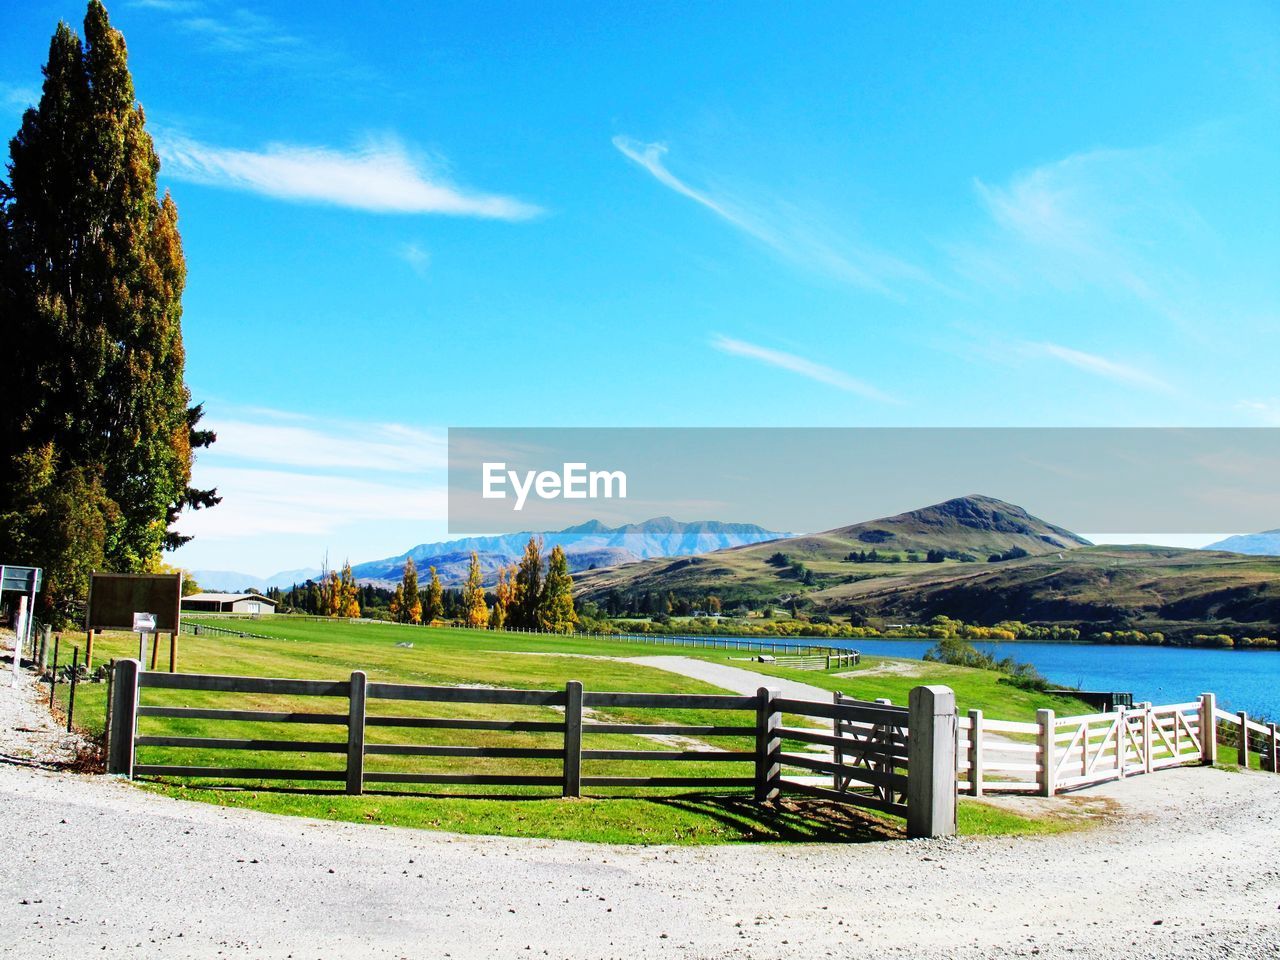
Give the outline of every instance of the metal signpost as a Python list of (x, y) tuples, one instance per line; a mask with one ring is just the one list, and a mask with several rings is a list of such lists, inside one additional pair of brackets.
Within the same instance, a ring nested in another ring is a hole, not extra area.
[(29, 643), (32, 627), (35, 599), (42, 585), (42, 569), (28, 566), (0, 565), (0, 592), (12, 591), (21, 593), (15, 623), (15, 645), (13, 662), (12, 681), (15, 685), (19, 681), (22, 650)]
[(156, 614), (144, 612), (133, 612), (133, 630), (139, 634), (139, 662), (146, 664), (145, 655), (146, 637), (148, 633), (155, 634), (157, 621)]

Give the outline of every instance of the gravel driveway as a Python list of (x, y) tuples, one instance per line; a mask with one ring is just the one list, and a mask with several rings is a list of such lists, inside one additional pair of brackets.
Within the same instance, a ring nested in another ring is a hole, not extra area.
[[(1093, 792), (1113, 799), (1118, 815), (1098, 829), (1043, 838), (892, 842), (845, 846), (613, 847), (565, 842), (485, 838), (289, 818), (172, 800), (109, 778), (66, 774), (10, 761), (0, 764), (0, 955), (28, 958), (139, 957), (371, 958), (402, 957), (738, 958), (893, 957), (1268, 957), (1280, 952), (1280, 873), (1276, 857), (1280, 810), (1280, 777), (1186, 768), (1130, 779)], [(32, 689), (3, 685), (4, 754), (14, 758), (31, 735), (14, 729), (34, 706)]]

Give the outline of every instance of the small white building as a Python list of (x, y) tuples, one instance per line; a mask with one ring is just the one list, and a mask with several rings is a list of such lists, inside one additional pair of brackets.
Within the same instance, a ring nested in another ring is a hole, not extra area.
[(255, 593), (242, 593), (238, 594), (226, 593), (202, 592), (183, 597), (181, 601), (181, 609), (185, 612), (204, 612), (254, 614), (265, 614), (274, 613), (276, 604), (270, 599)]

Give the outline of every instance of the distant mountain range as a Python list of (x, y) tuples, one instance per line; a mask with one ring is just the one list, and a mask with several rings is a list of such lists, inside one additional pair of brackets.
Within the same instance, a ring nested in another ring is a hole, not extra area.
[(559, 531), (537, 534), (526, 532), (499, 536), (477, 537), (418, 545), (401, 555), (356, 565), (353, 570), (358, 580), (386, 584), (399, 581), (406, 559), (411, 557), (420, 572), (433, 565), (445, 586), (462, 584), (467, 576), (471, 551), (478, 555), (486, 584), (495, 582), (498, 569), (518, 560), (531, 536), (542, 536), (546, 551), (559, 544), (565, 552), (572, 572), (577, 572), (600, 567), (620, 565), (656, 557), (692, 556), (710, 551), (763, 542), (791, 536), (752, 524), (711, 521), (680, 522), (669, 517), (661, 517), (611, 528), (598, 521), (591, 521)]
[(1206, 550), (1226, 551), (1250, 555), (1271, 556), (1280, 556), (1280, 529), (1251, 534), (1231, 536), (1202, 548)]
[(320, 568), (303, 568), (294, 570), (282, 571), (265, 578), (233, 571), (217, 570), (194, 570), (190, 573), (203, 590), (216, 592), (237, 592), (247, 590), (261, 592), (274, 587), (288, 588), (294, 584), (319, 577), (321, 572)]
[[(458, 586), (466, 580), (472, 550), (478, 554), (486, 584), (494, 583), (499, 568), (517, 561), (531, 536), (542, 536), (545, 551), (559, 544), (566, 553), (572, 572), (660, 557), (689, 556), (710, 551), (783, 538), (792, 535), (768, 530), (755, 524), (712, 521), (681, 522), (666, 516), (612, 528), (596, 520), (557, 531), (538, 534), (527, 532), (498, 536), (464, 538), (418, 545), (397, 556), (353, 565), (353, 572), (358, 580), (384, 586), (399, 582), (406, 559), (411, 557), (423, 575), (429, 566), (435, 566), (444, 586)], [(195, 570), (191, 573), (203, 589), (216, 591), (265, 590), (274, 587), (284, 588), (321, 576), (319, 568), (303, 568), (261, 577), (233, 571)]]

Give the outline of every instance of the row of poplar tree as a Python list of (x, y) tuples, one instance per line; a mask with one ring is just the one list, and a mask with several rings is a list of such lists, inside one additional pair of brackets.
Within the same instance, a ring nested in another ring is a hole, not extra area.
[[(511, 566), (499, 568), (492, 605), (483, 584), (483, 574), (477, 552), (471, 553), (468, 577), (461, 596), (461, 619), (470, 627), (539, 629), (554, 632), (570, 632), (578, 620), (573, 601), (571, 576), (566, 555), (559, 545), (555, 545), (544, 563), (541, 538), (531, 537), (520, 560)], [(401, 583), (395, 588), (389, 611), (393, 620), (408, 623), (432, 622), (445, 616), (444, 591), (434, 566), (429, 568), (429, 580), (425, 590), (420, 588), (416, 566), (411, 557), (406, 560)]]
[(27, 110), (11, 143), (6, 181), (0, 181), (0, 323), (4, 336), (4, 412), (0, 419), (0, 562), (41, 566), (46, 574), (37, 612), (59, 627), (83, 602), (92, 570), (134, 572), (160, 569), (161, 553), (188, 540), (172, 529), (181, 509), (216, 505), (216, 492), (190, 487), (193, 451), (214, 442), (214, 433), (198, 428), (202, 413), (185, 386), (181, 313), (186, 271), (174, 200), (157, 194), (158, 157), (135, 96), (123, 36), (112, 27), (102, 2), (90, 0), (81, 37), (63, 22), (52, 36), (39, 104)]

